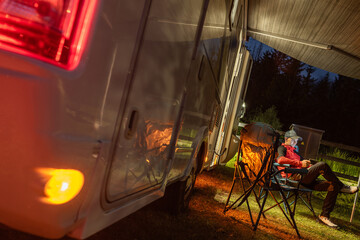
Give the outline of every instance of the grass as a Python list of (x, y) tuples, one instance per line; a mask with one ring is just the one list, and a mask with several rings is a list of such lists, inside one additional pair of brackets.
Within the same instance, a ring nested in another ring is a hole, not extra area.
[[(348, 218), (346, 218), (347, 214), (341, 213), (335, 210), (332, 215), (332, 221), (342, 227), (338, 230), (332, 229), (322, 224), (318, 223), (308, 208), (304, 207), (306, 206), (299, 201), (297, 205), (295, 218), (300, 233), (304, 238), (309, 239), (346, 239), (350, 240), (354, 239), (359, 239), (360, 233), (359, 231), (360, 225), (359, 221), (353, 221), (350, 225)], [(290, 228), (290, 225), (285, 218), (278, 207), (277, 207), (270, 210), (265, 213), (267, 220), (279, 222), (277, 223), (281, 224), (286, 225)], [(252, 212), (253, 215), (257, 216), (259, 207), (257, 205), (253, 196), (251, 196), (249, 201)], [(321, 203), (320, 199), (313, 199), (313, 204), (315, 212), (318, 213), (321, 211)], [(269, 196), (266, 203), (266, 206), (271, 206), (275, 204), (274, 200)], [(244, 211), (247, 211), (247, 207), (245, 203), (239, 208)], [(217, 198), (219, 202), (225, 202), (226, 199)], [(265, 224), (263, 217), (260, 221), (260, 224)], [(296, 230), (291, 229), (292, 232)]]
[[(317, 160), (324, 161), (330, 166), (333, 171), (351, 176), (356, 177), (356, 178), (359, 176), (360, 168), (356, 166), (345, 164), (338, 162), (320, 158)], [(326, 155), (346, 160), (353, 162), (360, 162), (360, 158), (354, 155), (349, 152), (335, 148), (328, 148), (330, 149), (323, 148), (322, 151)]]
[[(337, 162), (328, 160), (323, 160), (328, 163), (330, 167), (333, 171), (353, 176), (358, 176), (359, 172), (359, 168), (355, 166), (352, 166)], [(340, 194), (337, 199), (337, 203), (339, 208), (341, 208), (345, 211), (351, 211), (354, 203), (354, 195), (344, 194)], [(336, 148), (326, 152), (327, 155), (336, 157), (340, 158), (354, 162), (360, 162), (360, 158), (354, 157), (347, 153)], [(358, 182), (340, 177), (339, 178), (344, 184), (349, 185), (356, 186)], [(229, 168), (234, 168), (235, 161), (236, 163), (237, 153), (225, 166)], [(324, 199), (326, 195), (326, 192), (313, 192), (313, 196), (320, 199)], [(357, 200), (357, 205), (359, 209), (360, 203), (360, 195)], [(323, 179), (321, 175), (319, 178)], [(321, 161), (322, 159), (318, 159)]]
[[(301, 235), (307, 239), (338, 239), (357, 240), (360, 236), (360, 212), (359, 208), (360, 202), (358, 197), (357, 207), (352, 223), (349, 222), (354, 201), (355, 195), (343, 194), (338, 194), (337, 203), (334, 210), (331, 215), (332, 221), (340, 226), (340, 230), (332, 229), (322, 224), (318, 224), (309, 209), (300, 201), (298, 203), (295, 218)], [(326, 195), (326, 192), (313, 192), (312, 202), (316, 214), (318, 215), (321, 211), (323, 201)], [(285, 224), (289, 224), (278, 207), (276, 207), (267, 212), (266, 215), (268, 218), (279, 219), (278, 221)], [(228, 162), (222, 171), (233, 171), (235, 160), (236, 162), (236, 157)], [(259, 209), (254, 199), (254, 196), (250, 203), (251, 209)], [(267, 205), (268, 206), (275, 204), (274, 200), (268, 196)], [(246, 204), (243, 204), (240, 208), (246, 211), (247, 209)], [(219, 197), (218, 201), (226, 202), (226, 198), (221, 200)]]
[[(360, 168), (359, 167), (325, 159), (317, 159), (326, 162), (330, 167), (333, 171), (351, 176), (358, 177), (360, 172)], [(335, 148), (324, 148), (320, 150), (326, 155), (346, 160), (353, 162), (360, 162), (360, 158), (349, 152)], [(352, 195), (341, 194), (337, 200), (338, 205), (346, 211), (352, 208), (354, 201), (354, 196)], [(342, 182), (348, 185), (357, 185), (358, 182), (343, 178), (339, 178)], [(318, 192), (314, 195), (319, 198), (324, 198), (326, 193)], [(360, 204), (360, 198), (358, 198), (357, 205), (358, 207)]]

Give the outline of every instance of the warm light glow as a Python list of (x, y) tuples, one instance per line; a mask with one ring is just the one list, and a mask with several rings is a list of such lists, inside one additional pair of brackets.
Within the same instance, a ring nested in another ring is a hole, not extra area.
[(83, 186), (84, 182), (84, 176), (80, 171), (72, 169), (58, 169), (42, 168), (37, 170), (42, 176), (48, 179), (44, 188), (45, 197), (41, 197), (43, 201), (50, 204), (62, 204), (68, 202), (78, 195)]
[(160, 152), (164, 151), (170, 141), (172, 133), (172, 127), (168, 127), (161, 129), (157, 129), (157, 127), (159, 127), (154, 124), (148, 123), (147, 130), (147, 138), (146, 136), (147, 149), (156, 149)]

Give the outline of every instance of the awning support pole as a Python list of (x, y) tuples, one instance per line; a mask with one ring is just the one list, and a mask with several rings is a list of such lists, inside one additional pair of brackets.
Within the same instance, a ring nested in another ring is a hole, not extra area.
[[(356, 202), (357, 204), (358, 193), (360, 192), (357, 192), (355, 196), (353, 207), (350, 219), (350, 222), (352, 222), (354, 211), (355, 213)], [(357, 186), (360, 187), (360, 174), (359, 172), (359, 177)]]

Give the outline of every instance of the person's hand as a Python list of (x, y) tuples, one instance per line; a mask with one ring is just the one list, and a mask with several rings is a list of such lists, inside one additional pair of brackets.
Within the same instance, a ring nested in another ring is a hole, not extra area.
[(303, 160), (301, 161), (302, 165), (302, 168), (307, 168), (311, 165), (311, 161), (309, 160)]

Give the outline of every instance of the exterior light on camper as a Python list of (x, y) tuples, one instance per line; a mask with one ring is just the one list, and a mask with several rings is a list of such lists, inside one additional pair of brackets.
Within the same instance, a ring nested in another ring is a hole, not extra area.
[(45, 197), (42, 198), (43, 201), (50, 204), (62, 204), (68, 202), (78, 195), (83, 186), (84, 182), (84, 176), (80, 171), (72, 169), (48, 169), (45, 168), (37, 170), (43, 177), (48, 179), (45, 185), (44, 190)]
[(4, 0), (0, 2), (0, 48), (9, 51), (48, 62), (61, 67), (71, 70), (77, 66), (84, 48), (97, 1), (89, 0)]
[(240, 119), (244, 117), (246, 110), (246, 106), (245, 102), (243, 102), (240, 109), (239, 116)]

